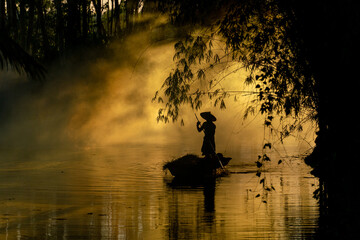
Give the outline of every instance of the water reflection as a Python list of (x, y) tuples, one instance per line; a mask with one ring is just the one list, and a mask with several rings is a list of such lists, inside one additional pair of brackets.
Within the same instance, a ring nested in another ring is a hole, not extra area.
[(171, 239), (200, 239), (204, 238), (206, 233), (215, 233), (215, 199), (216, 179), (214, 178), (207, 179), (204, 181), (197, 180), (196, 182), (173, 178), (172, 181), (167, 183), (167, 190), (169, 194), (169, 209), (168, 216), (169, 220), (168, 235)]
[(318, 214), (318, 207), (311, 195), (317, 186), (317, 181), (307, 172), (311, 171), (299, 160), (289, 161), (285, 167), (272, 169), (270, 173), (276, 191), (268, 195), (267, 204), (262, 203), (261, 199), (255, 197), (260, 190), (257, 178), (254, 173), (255, 167), (251, 159), (247, 162), (240, 156), (234, 158), (230, 167), (231, 175), (203, 183), (186, 183), (178, 182), (162, 172), (161, 167), (163, 162), (175, 155), (182, 155), (182, 151), (168, 146), (154, 145), (140, 146), (132, 145), (116, 146), (116, 147), (76, 151), (67, 149), (60, 150), (32, 151), (1, 151), (0, 172), (0, 239), (157, 239), (236, 239), (259, 238), (311, 238), (316, 233)]

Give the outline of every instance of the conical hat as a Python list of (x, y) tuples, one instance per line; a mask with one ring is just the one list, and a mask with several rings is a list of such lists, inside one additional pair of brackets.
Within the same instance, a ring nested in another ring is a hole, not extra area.
[(216, 121), (216, 117), (209, 112), (204, 112), (200, 113), (200, 116), (204, 119), (208, 121)]

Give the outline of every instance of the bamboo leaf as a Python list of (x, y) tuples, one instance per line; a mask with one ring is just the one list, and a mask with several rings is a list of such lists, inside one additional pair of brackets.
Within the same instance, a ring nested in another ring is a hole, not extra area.
[(271, 143), (267, 143), (265, 144), (264, 144), (263, 148), (264, 150), (267, 146), (270, 150), (271, 148)]
[(263, 164), (261, 162), (257, 161), (256, 163), (258, 168), (262, 168), (261, 167)]
[(201, 69), (199, 69), (197, 75), (198, 79), (205, 79), (205, 74), (203, 70)]
[(220, 109), (226, 109), (226, 106), (224, 101), (222, 98), (220, 105)]

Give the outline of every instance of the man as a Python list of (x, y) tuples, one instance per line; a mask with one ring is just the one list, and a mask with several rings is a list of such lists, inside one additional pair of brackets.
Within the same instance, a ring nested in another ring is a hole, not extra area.
[(200, 115), (203, 119), (207, 120), (201, 125), (200, 121), (197, 122), (197, 129), (199, 132), (204, 131), (205, 136), (204, 136), (202, 148), (201, 147), (202, 154), (206, 157), (210, 157), (215, 156), (216, 153), (215, 148), (215, 142), (214, 138), (216, 126), (213, 122), (216, 121), (216, 117), (209, 112), (202, 112)]

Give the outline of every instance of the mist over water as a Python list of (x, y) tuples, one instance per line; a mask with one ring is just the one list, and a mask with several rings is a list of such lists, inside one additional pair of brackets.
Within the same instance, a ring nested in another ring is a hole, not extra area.
[[(317, 180), (309, 174), (310, 168), (306, 166), (298, 156), (308, 150), (314, 139), (312, 125), (305, 127), (301, 136), (289, 138), (283, 146), (276, 135), (272, 136), (264, 130), (262, 115), (250, 116), (244, 120), (243, 115), (254, 96), (248, 95), (239, 96), (235, 102), (231, 97), (226, 102), (227, 107), (224, 111), (214, 107), (211, 100), (204, 101), (202, 111), (210, 111), (217, 117), (215, 138), (217, 151), (233, 158), (228, 168), (233, 173), (207, 186), (173, 186), (171, 175), (162, 171), (162, 163), (188, 153), (200, 154), (203, 134), (197, 132), (195, 114), (200, 115), (188, 107), (182, 109), (181, 116), (186, 124), (156, 122), (159, 104), (150, 102), (173, 67), (174, 43), (172, 36), (180, 33), (156, 21), (151, 29), (127, 36), (124, 41), (111, 43), (107, 52), (95, 49), (79, 56), (75, 53), (65, 62), (52, 65), (43, 83), (31, 82), (11, 72), (0, 74), (0, 192), (0, 239), (11, 239), (17, 236), (44, 239), (58, 238), (65, 239), (207, 239), (214, 236), (219, 239), (260, 238), (301, 238), (305, 236), (313, 236), (316, 229), (318, 209), (312, 195), (317, 186)], [(266, 141), (274, 142), (273, 148), (267, 152), (276, 160), (281, 157), (286, 163), (283, 168), (275, 163), (267, 171), (276, 190), (266, 197), (268, 204), (262, 203), (263, 197), (255, 197), (261, 190), (254, 163)], [(247, 73), (239, 71), (231, 75), (221, 86), (229, 90), (241, 90), (246, 88), (243, 83)]]
[(151, 99), (159, 88), (173, 66), (172, 60), (173, 52), (173, 42), (168, 42), (164, 44), (155, 44), (150, 41), (151, 35), (143, 32), (131, 36), (124, 42), (113, 43), (110, 47), (111, 54), (107, 53), (103, 57), (98, 53), (88, 53), (89, 59), (74, 56), (70, 62), (57, 65), (51, 67), (43, 84), (28, 82), (20, 77), (7, 73), (2, 73), (1, 98), (1, 145), (21, 147), (45, 147), (58, 144), (86, 146), (116, 144), (123, 142), (158, 142), (178, 139), (194, 130), (195, 119), (193, 115), (189, 118), (185, 127), (178, 125), (157, 123), (156, 118), (159, 105), (151, 103)]
[[(143, 31), (130, 35), (125, 41), (112, 43), (108, 52), (101, 52), (97, 49), (88, 51), (85, 56), (78, 57), (75, 53), (68, 62), (55, 64), (49, 69), (46, 80), (42, 83), (30, 82), (12, 73), (1, 73), (0, 98), (0, 109), (1, 127), (0, 146), (4, 147), (27, 148), (41, 148), (65, 146), (88, 147), (112, 145), (122, 143), (157, 143), (170, 142), (177, 143), (190, 142), (194, 144), (194, 149), (201, 149), (202, 135), (197, 133), (195, 126), (196, 120), (193, 110), (186, 106), (181, 113), (186, 125), (181, 127), (179, 123), (171, 124), (157, 123), (156, 118), (159, 105), (151, 102), (156, 90), (159, 90), (164, 80), (174, 66), (172, 59), (174, 52), (173, 46), (174, 42), (168, 37), (161, 37), (163, 32), (170, 33), (169, 29), (164, 30), (154, 26), (153, 30)], [(207, 111), (212, 111), (218, 119), (217, 124), (216, 140), (219, 151), (238, 151), (239, 146), (246, 145), (258, 145), (260, 149), (264, 136), (262, 116), (251, 116), (243, 121), (243, 115), (246, 107), (252, 98), (248, 96), (242, 96), (235, 103), (231, 98), (227, 102), (227, 110), (220, 110), (214, 107), (211, 101), (204, 102), (202, 110)], [(243, 80), (246, 76), (245, 72), (239, 72), (229, 77), (230, 81), (224, 81), (224, 87), (230, 90), (244, 88)]]
[(170, 67), (169, 63), (172, 53), (171, 43), (146, 49), (150, 44), (148, 39), (142, 34), (132, 36), (126, 41), (122, 43), (114, 43), (110, 47), (112, 54), (106, 53), (102, 56), (96, 56), (102, 53), (89, 53), (88, 56), (94, 59), (86, 59), (74, 56), (72, 61), (54, 66), (50, 69), (43, 85), (27, 82), (18, 77), (12, 80), (9, 73), (2, 77), (1, 96), (1, 112), (2, 130), (1, 143), (7, 145), (23, 146), (24, 147), (34, 145), (45, 146), (53, 144), (105, 145), (122, 142), (136, 142), (144, 140), (138, 135), (143, 137), (151, 135), (159, 128), (156, 122), (156, 107), (151, 105), (151, 98), (155, 91), (160, 85)]

